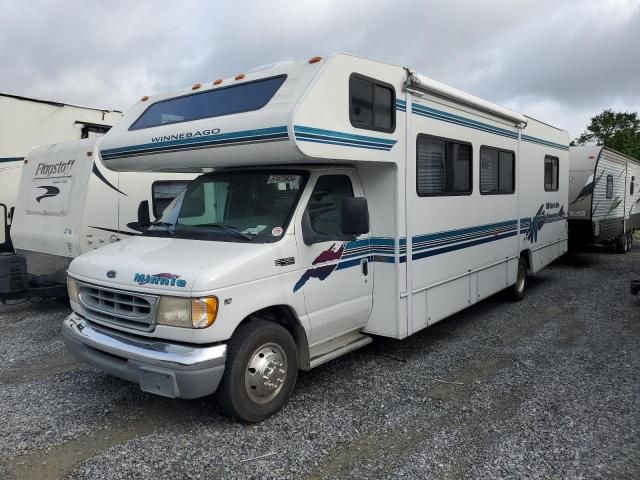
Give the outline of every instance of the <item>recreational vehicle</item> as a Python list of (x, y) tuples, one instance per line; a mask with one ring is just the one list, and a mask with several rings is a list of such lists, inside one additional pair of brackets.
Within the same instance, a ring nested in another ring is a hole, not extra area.
[(137, 222), (137, 209), (152, 209), (146, 215), (159, 217), (165, 208), (195, 175), (182, 173), (118, 172), (109, 170), (100, 159), (99, 148), (101, 138), (93, 138), (39, 147), (30, 151), (25, 158), (12, 226), (12, 236), (16, 255), (0, 255), (0, 300), (27, 297), (57, 296), (66, 294), (66, 271), (72, 259), (80, 254), (140, 233), (142, 229)]
[(570, 197), (569, 214), (569, 232), (571, 244), (585, 244), (614, 243), (619, 254), (631, 251), (633, 242), (633, 231), (640, 228), (640, 160), (634, 159), (612, 149), (601, 146), (570, 147), (569, 193)]
[(0, 228), (0, 252), (13, 251), (9, 230), (13, 210), (17, 196), (24, 157), (30, 149), (42, 145), (85, 138), (103, 134), (122, 117), (122, 112), (111, 110), (87, 107), (0, 93), (0, 220), (3, 228)]
[(518, 300), (524, 296), (528, 274), (537, 272), (567, 251), (568, 139), (567, 132), (439, 83), (405, 68), (342, 53), (301, 63), (279, 63), (175, 93), (142, 98), (104, 138), (99, 151), (107, 167), (120, 171), (215, 168), (193, 180), (156, 221), (140, 235), (77, 257), (69, 267), (68, 289), (72, 312), (63, 325), (63, 337), (70, 351), (79, 359), (106, 372), (139, 384), (142, 390), (169, 397), (195, 398), (214, 393), (224, 410), (245, 421), (260, 421), (282, 407), (293, 389), (299, 369), (308, 370), (372, 342), (373, 335), (402, 339), (508, 287)]

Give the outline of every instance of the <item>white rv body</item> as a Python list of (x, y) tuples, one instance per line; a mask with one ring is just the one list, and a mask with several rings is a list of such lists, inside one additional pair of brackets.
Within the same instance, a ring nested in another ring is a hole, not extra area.
[(137, 208), (141, 201), (146, 200), (156, 212), (166, 206), (195, 175), (180, 173), (145, 173), (115, 172), (105, 167), (99, 155), (100, 137), (43, 146), (31, 150), (25, 158), (11, 233), (16, 253), (25, 256), (29, 274), (44, 276), (57, 283), (66, 284), (66, 271), (72, 259), (81, 254), (138, 234), (142, 231), (135, 225)]
[(570, 148), (570, 195), (569, 224), (571, 241), (577, 244), (616, 242), (619, 252), (624, 253), (630, 249), (633, 239), (632, 232), (640, 227), (640, 160), (634, 159), (609, 148), (601, 146), (583, 146)]
[(11, 222), (9, 215), (16, 202), (24, 156), (34, 147), (95, 136), (103, 134), (122, 117), (122, 112), (118, 111), (68, 104), (0, 93), (0, 218), (6, 209), (7, 215), (3, 224), (6, 228), (0, 228), (0, 251), (12, 249), (8, 241), (8, 228)]
[[(100, 150), (106, 166), (116, 170), (161, 170), (210, 167), (220, 170), (198, 179), (176, 201), (176, 216), (192, 190), (228, 172), (238, 175), (267, 171), (283, 193), (290, 189), (286, 179), (300, 175), (307, 177), (287, 223), (267, 228), (278, 239), (254, 243), (237, 240), (214, 241), (142, 235), (76, 258), (70, 266), (73, 314), (65, 321), (64, 339), (76, 356), (110, 373), (139, 383), (144, 390), (172, 397), (194, 397), (214, 392), (224, 376), (228, 345), (250, 320), (269, 318), (286, 326), (296, 342), (299, 367), (306, 370), (370, 342), (370, 334), (402, 339), (516, 283), (521, 265), (535, 273), (567, 251), (568, 134), (564, 131), (448, 87), (400, 67), (344, 54), (337, 54), (316, 63), (283, 64), (203, 88), (203, 92), (182, 91), (136, 104), (104, 139)], [(262, 108), (187, 122), (170, 115), (158, 126), (137, 127), (170, 100), (191, 101), (189, 96), (282, 76), (287, 79)], [(340, 183), (350, 186), (353, 196), (367, 199), (371, 229), (356, 237), (308, 234), (313, 221), (328, 222), (312, 208), (336, 209), (330, 187)], [(157, 310), (167, 298), (212, 298), (218, 299), (217, 317), (209, 328), (182, 328), (157, 321)], [(146, 317), (134, 322), (92, 303), (89, 296), (124, 294), (144, 299), (149, 307)], [(375, 110), (358, 101), (353, 91), (360, 86), (382, 100), (366, 125), (359, 119)], [(158, 356), (148, 349), (150, 344), (171, 350), (175, 355)], [(99, 352), (126, 360), (117, 366)], [(260, 419), (246, 415), (230, 408), (240, 418)], [(262, 231), (259, 224), (242, 232)], [(162, 221), (180, 223), (169, 215)]]

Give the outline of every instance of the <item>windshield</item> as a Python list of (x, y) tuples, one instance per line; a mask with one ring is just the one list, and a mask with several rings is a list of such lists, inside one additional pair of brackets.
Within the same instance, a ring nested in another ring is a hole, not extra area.
[(236, 171), (216, 172), (204, 175), (196, 179), (168, 206), (159, 220), (151, 225), (143, 234), (149, 236), (175, 236), (181, 238), (235, 242), (249, 242), (262, 243), (275, 242), (281, 238), (285, 231), (308, 176), (306, 172), (285, 170)]

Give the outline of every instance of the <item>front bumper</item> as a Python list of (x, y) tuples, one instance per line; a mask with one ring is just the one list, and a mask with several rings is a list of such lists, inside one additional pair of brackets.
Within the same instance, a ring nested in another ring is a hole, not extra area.
[(171, 398), (197, 398), (211, 394), (216, 390), (223, 374), (226, 358), (226, 345), (199, 346), (171, 343), (164, 340), (144, 338), (118, 332), (92, 324), (73, 312), (63, 321), (62, 337), (68, 349), (77, 359), (114, 376), (139, 384), (140, 388), (144, 391)]

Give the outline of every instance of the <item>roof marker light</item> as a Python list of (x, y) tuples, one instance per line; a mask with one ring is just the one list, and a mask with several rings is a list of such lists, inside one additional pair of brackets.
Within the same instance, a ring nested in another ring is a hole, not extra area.
[(200, 88), (201, 88), (201, 84), (199, 83), (197, 83), (192, 86), (192, 90), (196, 90)]
[(321, 61), (323, 57), (317, 56), (314, 57), (310, 58), (308, 61), (309, 64), (313, 64)]
[(214, 85), (218, 85), (222, 83), (223, 81), (222, 79), (218, 79), (214, 81), (213, 84)]
[(142, 102), (143, 100), (143, 102), (148, 100), (150, 97), (145, 95), (145, 97), (144, 95), (141, 99)]
[(242, 73), (239, 74), (235, 76), (235, 80), (241, 80), (245, 78), (245, 75)]

